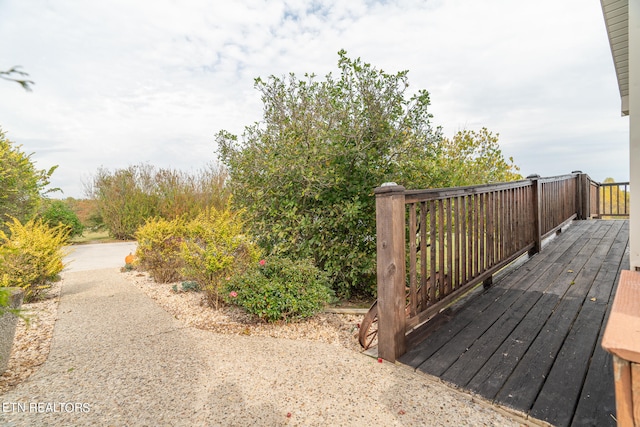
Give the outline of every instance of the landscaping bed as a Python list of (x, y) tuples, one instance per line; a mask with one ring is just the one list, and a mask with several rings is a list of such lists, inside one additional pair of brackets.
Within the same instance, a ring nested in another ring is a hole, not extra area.
[(351, 350), (358, 352), (362, 350), (358, 342), (358, 327), (363, 315), (328, 313), (321, 313), (311, 318), (299, 322), (283, 323), (263, 323), (236, 306), (223, 306), (216, 310), (204, 304), (204, 294), (200, 292), (184, 291), (180, 282), (161, 284), (152, 280), (147, 273), (135, 271), (121, 273), (134, 285), (139, 288), (159, 305), (177, 319), (189, 326), (218, 333), (244, 335), (268, 336), (277, 338), (300, 339), (322, 342), (339, 345)]

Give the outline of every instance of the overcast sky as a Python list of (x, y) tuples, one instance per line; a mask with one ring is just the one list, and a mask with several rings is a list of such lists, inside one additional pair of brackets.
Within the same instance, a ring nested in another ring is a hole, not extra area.
[(36, 84), (30, 94), (14, 83), (0, 81), (0, 127), (37, 161), (39, 169), (59, 165), (52, 183), (65, 191), (61, 197), (83, 197), (83, 186), (101, 165), (112, 170), (143, 162), (192, 171), (216, 160), (214, 135), (222, 128), (236, 134), (263, 116), (260, 95), (253, 87), (254, 78), (290, 73), (336, 74), (339, 49), (390, 73), (409, 69), (410, 90), (426, 89), (431, 93), (433, 124), (442, 126), (447, 137), (459, 130), (485, 127), (498, 134), (504, 155), (513, 156), (523, 174), (558, 175), (581, 169), (598, 181), (610, 176), (619, 181), (628, 179), (628, 118), (621, 117), (619, 92), (599, 0), (430, 0), (414, 1), (333, 0), (311, 1), (255, 0), (229, 1), (197, 0), (0, 0), (0, 71), (20, 64)]

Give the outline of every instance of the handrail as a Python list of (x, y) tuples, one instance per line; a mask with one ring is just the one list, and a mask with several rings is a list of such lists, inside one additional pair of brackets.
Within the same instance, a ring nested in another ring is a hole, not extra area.
[(378, 355), (392, 362), (406, 350), (406, 334), (479, 283), (490, 285), (493, 276), (497, 271), (527, 252), (534, 253), (540, 250), (542, 240), (576, 217), (589, 216), (588, 192), (590, 180), (586, 174), (574, 173), (555, 177), (540, 178), (536, 175), (519, 181), (454, 188), (419, 190), (408, 190), (394, 184), (376, 188), (378, 267)]
[(611, 183), (598, 183), (598, 206), (597, 210), (599, 218), (606, 217), (629, 217), (630, 195), (630, 189), (629, 182), (615, 182)]

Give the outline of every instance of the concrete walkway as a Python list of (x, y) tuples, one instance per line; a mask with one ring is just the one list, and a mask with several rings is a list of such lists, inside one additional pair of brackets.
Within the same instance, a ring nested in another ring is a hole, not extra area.
[(246, 336), (222, 335), (186, 327), (163, 310), (139, 290), (127, 282), (116, 268), (70, 271), (64, 274), (58, 318), (48, 360), (31, 378), (2, 396), (1, 426), (244, 426), (315, 425), (319, 426), (402, 425), (408, 426), (521, 425), (516, 420), (426, 377), (395, 365), (377, 362), (367, 356), (336, 346), (321, 343)]

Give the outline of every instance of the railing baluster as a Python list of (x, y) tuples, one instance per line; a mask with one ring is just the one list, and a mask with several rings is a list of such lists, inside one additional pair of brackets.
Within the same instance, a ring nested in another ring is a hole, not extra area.
[(467, 251), (468, 247), (467, 218), (467, 196), (462, 196), (460, 208), (461, 208), (460, 216), (461, 220), (461, 264), (461, 279), (460, 284), (468, 282), (468, 260)]
[(451, 291), (450, 284), (453, 278), (453, 256), (452, 221), (452, 202), (451, 198), (446, 198), (446, 220), (447, 248), (447, 273), (446, 271), (447, 276), (442, 276), (442, 280), (444, 283), (444, 295), (448, 295)]
[[(588, 212), (599, 202), (598, 198), (608, 199), (605, 209), (620, 211), (627, 208), (628, 188), (619, 184), (616, 195), (610, 186), (599, 191), (586, 175), (573, 174), (559, 177), (530, 179), (511, 183), (448, 189), (404, 191), (405, 219), (405, 235), (409, 238), (404, 247), (408, 257), (408, 282), (407, 329), (416, 326), (417, 322), (426, 320), (437, 309), (474, 284), (483, 282), (487, 285), (496, 271), (519, 256), (534, 248), (539, 249), (541, 239), (578, 215), (581, 207), (584, 216), (601, 214), (604, 212)], [(376, 190), (380, 197), (387, 196), (386, 192)], [(404, 293), (397, 301), (406, 301)], [(386, 310), (391, 310), (387, 299)]]
[(410, 259), (410, 293), (409, 297), (410, 301), (410, 316), (415, 316), (417, 312), (417, 265), (416, 267), (417, 259), (417, 248), (416, 241), (417, 237), (416, 220), (416, 203), (411, 203), (409, 206), (409, 237)]
[(455, 274), (452, 274), (451, 281), (451, 286), (453, 290), (457, 290), (461, 281), (460, 261), (461, 253), (460, 218), (460, 207), (461, 197), (456, 197), (454, 200), (454, 229), (455, 237), (454, 241), (455, 249)]
[(430, 224), (430, 263), (429, 286), (429, 304), (434, 304), (436, 301), (436, 292), (435, 288), (436, 284), (436, 265), (437, 249), (438, 251), (436, 240), (436, 210), (435, 208), (436, 200), (429, 200)]
[(428, 262), (427, 237), (427, 215), (428, 211), (426, 202), (421, 202), (420, 207), (420, 253), (421, 282), (420, 286), (421, 304), (420, 306), (423, 311), (427, 307), (428, 295), (428, 277), (427, 273), (428, 269), (427, 266)]
[(443, 296), (444, 287), (443, 286), (445, 271), (445, 257), (446, 251), (445, 244), (444, 221), (444, 200), (439, 200), (438, 207), (438, 264), (437, 268), (439, 273), (439, 280), (436, 281), (437, 287), (437, 299), (441, 299)]

